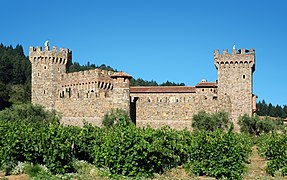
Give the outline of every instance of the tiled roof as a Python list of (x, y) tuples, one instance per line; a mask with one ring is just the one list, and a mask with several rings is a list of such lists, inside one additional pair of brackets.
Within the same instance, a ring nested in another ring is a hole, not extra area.
[(200, 82), (194, 87), (198, 88), (209, 87), (217, 87), (217, 83), (215, 82)]
[(132, 78), (132, 76), (124, 72), (115, 72), (115, 73), (110, 76), (113, 77), (125, 77)]
[(191, 86), (132, 86), (134, 87), (130, 87), (130, 93), (195, 93), (195, 87)]

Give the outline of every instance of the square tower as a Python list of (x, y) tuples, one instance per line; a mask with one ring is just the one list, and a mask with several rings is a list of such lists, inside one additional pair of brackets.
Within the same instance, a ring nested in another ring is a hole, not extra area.
[(230, 115), (235, 126), (235, 130), (239, 132), (239, 127), (237, 122), (239, 116), (245, 114), (252, 115), (253, 109), (253, 96), (252, 92), (253, 80), (253, 73), (255, 70), (255, 53), (254, 49), (247, 50), (245, 49), (240, 49), (237, 51), (234, 47), (231, 54), (228, 53), (228, 50), (224, 50), (222, 55), (218, 50), (214, 50), (214, 63), (218, 71), (218, 92), (219, 108), (230, 113)]
[(66, 73), (67, 67), (71, 62), (72, 52), (68, 49), (64, 50), (66, 49), (60, 48), (59, 52), (55, 46), (49, 51), (49, 46), (45, 46), (43, 51), (41, 46), (36, 47), (38, 48), (30, 47), (29, 54), (29, 59), (31, 63), (32, 67), (31, 84), (32, 97), (31, 99), (33, 104), (38, 104), (43, 106), (48, 109), (54, 109), (55, 105), (55, 101), (58, 95), (61, 74)]

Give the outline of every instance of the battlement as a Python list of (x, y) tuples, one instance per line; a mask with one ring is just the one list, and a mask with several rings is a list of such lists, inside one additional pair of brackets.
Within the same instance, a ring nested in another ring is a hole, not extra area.
[(220, 54), (219, 50), (215, 50), (214, 53), (214, 63), (217, 69), (220, 67), (224, 68), (225, 67), (249, 67), (253, 69), (254, 72), (255, 70), (255, 51), (252, 47), (250, 50), (244, 49), (246, 48), (242, 48), (237, 51), (236, 49), (232, 49), (232, 53), (230, 54), (229, 54), (227, 49), (223, 50), (223, 52), (224, 53)]
[(60, 48), (59, 52), (56, 46), (52, 46), (52, 50), (49, 49), (49, 46), (45, 46), (43, 51), (41, 46), (39, 46), (36, 48), (32, 46), (31, 46), (29, 50), (29, 58), (32, 64), (36, 62), (48, 63), (57, 64), (67, 64), (72, 58), (72, 51), (71, 51), (68, 49)]
[(77, 72), (69, 73), (65, 73), (61, 75), (61, 83), (62, 87), (76, 86), (83, 85), (87, 85), (98, 84), (99, 87), (108, 84), (112, 84), (112, 80), (111, 75), (115, 72), (104, 70), (98, 68), (93, 70), (88, 70)]

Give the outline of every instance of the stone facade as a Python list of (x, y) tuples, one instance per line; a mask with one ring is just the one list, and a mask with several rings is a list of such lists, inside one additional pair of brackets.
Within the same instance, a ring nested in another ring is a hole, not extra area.
[(130, 104), (129, 97), (129, 83), (131, 76), (125, 73), (116, 73), (99, 69), (71, 73), (67, 73), (67, 65), (72, 61), (72, 52), (68, 49), (65, 50), (61, 48), (59, 52), (55, 46), (50, 52), (48, 45), (46, 46), (43, 52), (41, 47), (30, 47), (29, 57), (32, 67), (32, 103), (42, 105), (48, 109), (54, 109), (61, 113), (63, 123), (71, 125), (82, 125), (84, 120), (96, 125), (101, 125), (101, 119), (111, 108), (120, 108), (129, 111)]
[(62, 120), (64, 124), (75, 125), (82, 125), (83, 120), (99, 126), (101, 125), (101, 119), (107, 111), (113, 108), (119, 108), (124, 109), (130, 112), (131, 117), (138, 127), (149, 125), (156, 128), (166, 125), (179, 129), (186, 128), (191, 129), (192, 116), (200, 110), (204, 110), (208, 112), (214, 112), (222, 110), (229, 112), (235, 124), (235, 129), (238, 130), (237, 119), (242, 114), (252, 114), (256, 108), (256, 97), (252, 93), (252, 76), (255, 69), (255, 56), (253, 48), (249, 50), (241, 49), (237, 51), (233, 49), (230, 55), (226, 49), (221, 55), (217, 49), (214, 53), (214, 63), (218, 71), (218, 81), (214, 82), (207, 82), (203, 80), (195, 86), (170, 86), (160, 87), (156, 86), (146, 87), (130, 87), (129, 83), (132, 76), (122, 72), (116, 73), (99, 69), (71, 73), (67, 73), (67, 66), (72, 62), (72, 52), (61, 48), (59, 52), (55, 46), (50, 51), (49, 46), (45, 46), (43, 52), (41, 47), (30, 47), (30, 52), (29, 56), (32, 66), (32, 103), (42, 105), (48, 109), (54, 109), (62, 114)]

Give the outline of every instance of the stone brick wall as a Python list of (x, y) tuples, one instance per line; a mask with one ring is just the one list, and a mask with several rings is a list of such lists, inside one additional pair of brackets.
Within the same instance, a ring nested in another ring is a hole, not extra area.
[(209, 112), (215, 112), (221, 110), (229, 112), (235, 125), (235, 128), (238, 132), (237, 119), (240, 115), (247, 114), (251, 115), (256, 108), (256, 96), (252, 94), (253, 73), (255, 69), (255, 56), (254, 49), (247, 50), (241, 49), (237, 51), (234, 48), (230, 55), (226, 49), (221, 55), (217, 49), (214, 53), (214, 63), (218, 71), (218, 81), (214, 82), (210, 82), (202, 81), (195, 86), (185, 87), (187, 86), (143, 87), (130, 87), (130, 82), (131, 76), (125, 73), (121, 72), (116, 73), (99, 69), (85, 71), (72, 73), (67, 73), (67, 66), (71, 63), (72, 57), (72, 52), (68, 49), (60, 48), (59, 52), (55, 46), (50, 50), (48, 46), (45, 46), (43, 51), (41, 47), (30, 47), (29, 58), (32, 65), (32, 103), (42, 105), (48, 109), (54, 109), (61, 113), (63, 124), (76, 125), (82, 126), (84, 120), (100, 127), (102, 116), (113, 108), (120, 108), (129, 111), (133, 120), (139, 127), (149, 125), (156, 128), (166, 125), (179, 129), (187, 128), (191, 130), (192, 116), (201, 110)]
[(186, 128), (191, 129), (192, 116), (200, 110), (204, 110), (208, 112), (213, 112), (217, 110), (217, 98), (216, 83), (212, 83), (216, 87), (210, 86), (186, 87), (131, 87), (131, 104), (135, 106), (130, 108), (133, 112), (132, 118), (136, 120), (136, 125), (140, 127), (143, 126), (149, 125), (156, 128), (161, 126), (168, 125), (172, 127), (177, 129), (181, 129)]
[(95, 125), (101, 125), (101, 120), (104, 115), (113, 108), (119, 108), (129, 110), (130, 103), (129, 84), (131, 76), (122, 72), (116, 73), (109, 71), (98, 69), (71, 73), (67, 73), (67, 66), (71, 61), (71, 51), (62, 49), (62, 47), (59, 52), (55, 46), (51, 51), (47, 45), (42, 52), (42, 47), (35, 48), (31, 46), (30, 51), (29, 58), (32, 65), (32, 103), (42, 105), (48, 109), (54, 109), (60, 113), (62, 117), (62, 123), (70, 125), (82, 125), (84, 120)]
[[(231, 109), (230, 114), (233, 121), (235, 125), (235, 129), (239, 130), (237, 123), (238, 117), (243, 114), (252, 115), (253, 104), (252, 91), (252, 79), (253, 73), (255, 69), (255, 56), (253, 48), (249, 51), (241, 48), (239, 52), (233, 49), (232, 53), (228, 55), (228, 51), (226, 50), (221, 54), (217, 51), (215, 51), (214, 56), (214, 62), (218, 71), (218, 95), (219, 101), (227, 97), (230, 99)], [(221, 103), (222, 107), (225, 103)]]

